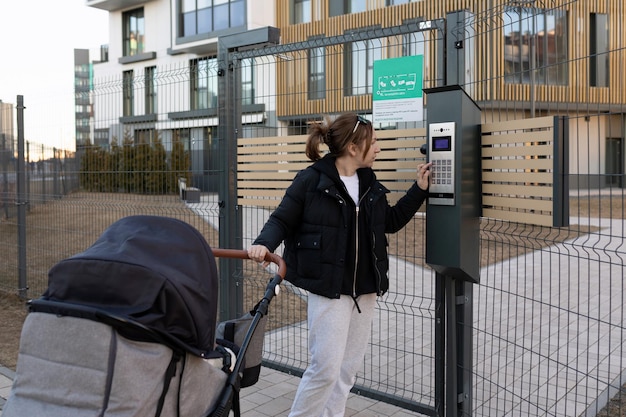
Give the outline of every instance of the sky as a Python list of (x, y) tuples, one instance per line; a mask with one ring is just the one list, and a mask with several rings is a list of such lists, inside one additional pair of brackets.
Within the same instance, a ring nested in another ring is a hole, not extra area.
[(0, 0), (0, 101), (17, 105), (17, 95), (24, 96), (24, 134), (26, 141), (64, 149), (75, 150), (73, 93), (74, 85), (74, 49), (99, 50), (100, 45), (108, 44), (108, 12), (85, 5), (87, 0)]

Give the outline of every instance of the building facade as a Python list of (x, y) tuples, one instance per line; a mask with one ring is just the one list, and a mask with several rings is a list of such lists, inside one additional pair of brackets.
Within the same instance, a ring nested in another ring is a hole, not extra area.
[[(181, 141), (191, 154), (192, 164), (199, 177), (215, 163), (211, 150), (217, 146), (214, 139), (218, 123), (217, 110), (218, 70), (217, 55), (218, 41), (220, 37), (242, 33), (261, 27), (274, 26), (275, 13), (273, 2), (257, 2), (242, 0), (151, 0), (147, 1), (127, 0), (87, 0), (86, 5), (108, 11), (110, 40), (108, 47), (109, 60), (93, 65), (93, 77), (94, 139), (90, 143), (152, 143), (157, 140), (169, 147), (175, 141)], [(266, 76), (254, 72), (253, 66), (249, 65), (242, 77), (245, 97), (246, 124), (255, 125), (273, 110), (261, 101), (254, 102), (252, 93), (255, 79)], [(208, 185), (197, 183), (198, 177), (193, 184), (205, 189)]]
[[(563, 115), (569, 118), (570, 140), (569, 144), (571, 187), (603, 188), (609, 186), (623, 186), (626, 88), (623, 69), (626, 64), (626, 55), (622, 51), (626, 36), (622, 28), (626, 13), (622, 1), (610, 0), (600, 2), (555, 0), (518, 1), (506, 0), (477, 1), (459, 0), (351, 0), (345, 1), (319, 0), (277, 0), (277, 23), (281, 30), (281, 42), (286, 43), (310, 41), (320, 37), (345, 36), (353, 32), (396, 26), (414, 22), (433, 22), (442, 19), (458, 33), (459, 44), (448, 42), (447, 48), (463, 48), (466, 69), (459, 77), (465, 89), (481, 107), (484, 121), (554, 115)], [(292, 108), (303, 109), (302, 113), (314, 114), (321, 108), (331, 112), (349, 110), (367, 113), (371, 111), (372, 61), (416, 53), (424, 53), (424, 87), (435, 87), (440, 61), (436, 54), (437, 34), (431, 31), (417, 32), (413, 41), (401, 41), (406, 47), (393, 47), (394, 41), (388, 37), (372, 42), (356, 42), (345, 45), (343, 54), (333, 54), (330, 48), (315, 51), (316, 59), (325, 69), (321, 71), (292, 71), (294, 78), (278, 77), (279, 97), (286, 97), (278, 106), (279, 117), (288, 114)], [(467, 10), (471, 16), (463, 21), (447, 21), (448, 12)], [(283, 95), (295, 85), (304, 85), (305, 93), (293, 98)], [(320, 85), (327, 85), (326, 91), (334, 92), (323, 97), (309, 93)], [(356, 66), (364, 62), (368, 63), (367, 71), (359, 71)]]
[[(87, 5), (109, 11), (110, 60), (94, 66), (95, 137), (102, 143), (116, 140), (153, 141), (156, 134), (166, 142), (179, 138), (189, 151), (211, 149), (218, 120), (218, 78), (217, 45), (220, 37), (273, 25), (280, 30), (280, 45), (310, 43), (304, 52), (276, 54), (242, 63), (240, 84), (244, 118), (242, 136), (306, 133), (307, 122), (321, 115), (351, 110), (372, 117), (373, 68), (376, 61), (410, 55), (424, 55), (423, 86), (427, 88), (445, 84), (445, 57), (440, 54), (444, 47), (461, 49), (465, 65), (457, 80), (481, 108), (484, 121), (555, 115), (567, 115), (570, 129), (577, 137), (569, 142), (570, 171), (577, 174), (569, 185), (596, 188), (620, 185), (624, 168), (626, 83), (622, 75), (626, 57), (620, 46), (626, 44), (626, 32), (620, 29), (626, 14), (620, 0), (597, 2), (557, 0), (516, 1), (510, 0), (471, 1), (467, 0), (283, 0), (263, 1), (241, 0), (87, 0)], [(434, 28), (436, 23), (457, 28), (458, 42), (450, 42), (435, 30), (417, 30), (411, 34), (349, 41), (351, 34), (411, 25), (421, 28)], [(461, 10), (468, 12), (464, 21), (448, 21), (449, 13)], [(342, 37), (348, 39), (339, 46), (323, 43), (323, 39)], [(577, 165), (578, 155), (586, 153), (585, 164)]]
[(75, 83), (74, 87), (75, 121), (75, 129), (76, 149), (79, 150), (92, 140), (91, 122), (92, 114), (92, 109), (90, 101), (90, 57), (88, 49), (74, 49), (74, 77)]

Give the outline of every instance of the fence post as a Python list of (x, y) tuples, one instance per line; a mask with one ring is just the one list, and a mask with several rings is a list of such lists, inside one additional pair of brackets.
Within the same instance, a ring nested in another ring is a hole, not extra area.
[(426, 210), (426, 261), (436, 272), (437, 287), (436, 294), (437, 316), (436, 341), (437, 348), (436, 355), (445, 355), (445, 360), (436, 360), (437, 369), (436, 373), (437, 385), (443, 383), (445, 391), (438, 390), (437, 394), (444, 394), (444, 398), (437, 408), (445, 407), (445, 417), (471, 417), (473, 409), (472, 384), (472, 348), (473, 344), (472, 325), (472, 284), (480, 281), (480, 230), (481, 198), (480, 109), (459, 85), (424, 90), (428, 95), (428, 141), (427, 152), (429, 161), (433, 164), (433, 181), (429, 189), (429, 198)]
[(56, 147), (53, 148), (52, 164), (53, 186), (53, 199), (60, 199), (59, 182), (59, 166), (58, 159), (57, 155), (58, 151)]
[(8, 166), (10, 158), (10, 153), (6, 146), (6, 136), (4, 133), (0, 133), (1, 141), (0, 155), (2, 166), (3, 176), (2, 199), (2, 204), (4, 212), (4, 216), (8, 219), (10, 215), (8, 206), (9, 202), (9, 191), (8, 170)]
[(554, 116), (554, 169), (553, 192), (553, 227), (569, 227), (569, 148), (568, 144), (569, 130), (567, 119), (565, 116)]
[(18, 295), (23, 299), (27, 298), (27, 292), (28, 288), (27, 284), (26, 257), (26, 211), (27, 197), (25, 191), (25, 187), (24, 136), (24, 113), (23, 96), (17, 95), (17, 124), (18, 148), (17, 171), (17, 211), (18, 243)]
[[(243, 246), (242, 217), (242, 209), (237, 204), (237, 140), (241, 133), (241, 90), (240, 75), (241, 69), (238, 62), (234, 62), (229, 54), (242, 47), (259, 46), (269, 43), (279, 43), (279, 29), (266, 27), (220, 37), (218, 41), (218, 78), (219, 123), (218, 132), (220, 159), (224, 163), (219, 188), (219, 206), (220, 212), (219, 239), (220, 247), (237, 249)], [(240, 279), (236, 273), (242, 269), (241, 260), (223, 257), (219, 259), (220, 265), (220, 320), (231, 319), (243, 314), (243, 287), (234, 278)]]
[(31, 181), (32, 169), (30, 158), (29, 142), (25, 142), (26, 150), (26, 179), (25, 177), (26, 183), (26, 198), (28, 202), (27, 207), (27, 211), (30, 211), (31, 205), (30, 203), (31, 199)]
[(41, 151), (39, 163), (41, 164), (41, 184), (42, 190), (41, 194), (43, 204), (47, 200), (46, 183), (46, 177), (45, 173), (46, 169), (44, 154), (45, 151), (43, 143), (41, 146)]

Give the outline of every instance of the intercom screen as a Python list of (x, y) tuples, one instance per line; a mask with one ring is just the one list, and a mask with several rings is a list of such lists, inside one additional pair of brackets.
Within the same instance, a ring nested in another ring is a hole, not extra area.
[(450, 151), (451, 149), (451, 136), (442, 136), (438, 137), (433, 137), (432, 140), (432, 150), (435, 151)]

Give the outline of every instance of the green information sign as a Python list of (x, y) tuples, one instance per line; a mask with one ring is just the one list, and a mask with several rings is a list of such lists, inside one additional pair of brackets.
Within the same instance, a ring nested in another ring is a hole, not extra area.
[(398, 122), (419, 121), (423, 120), (423, 55), (418, 55), (374, 61), (373, 75), (374, 86), (372, 95), (374, 120), (378, 122)]

